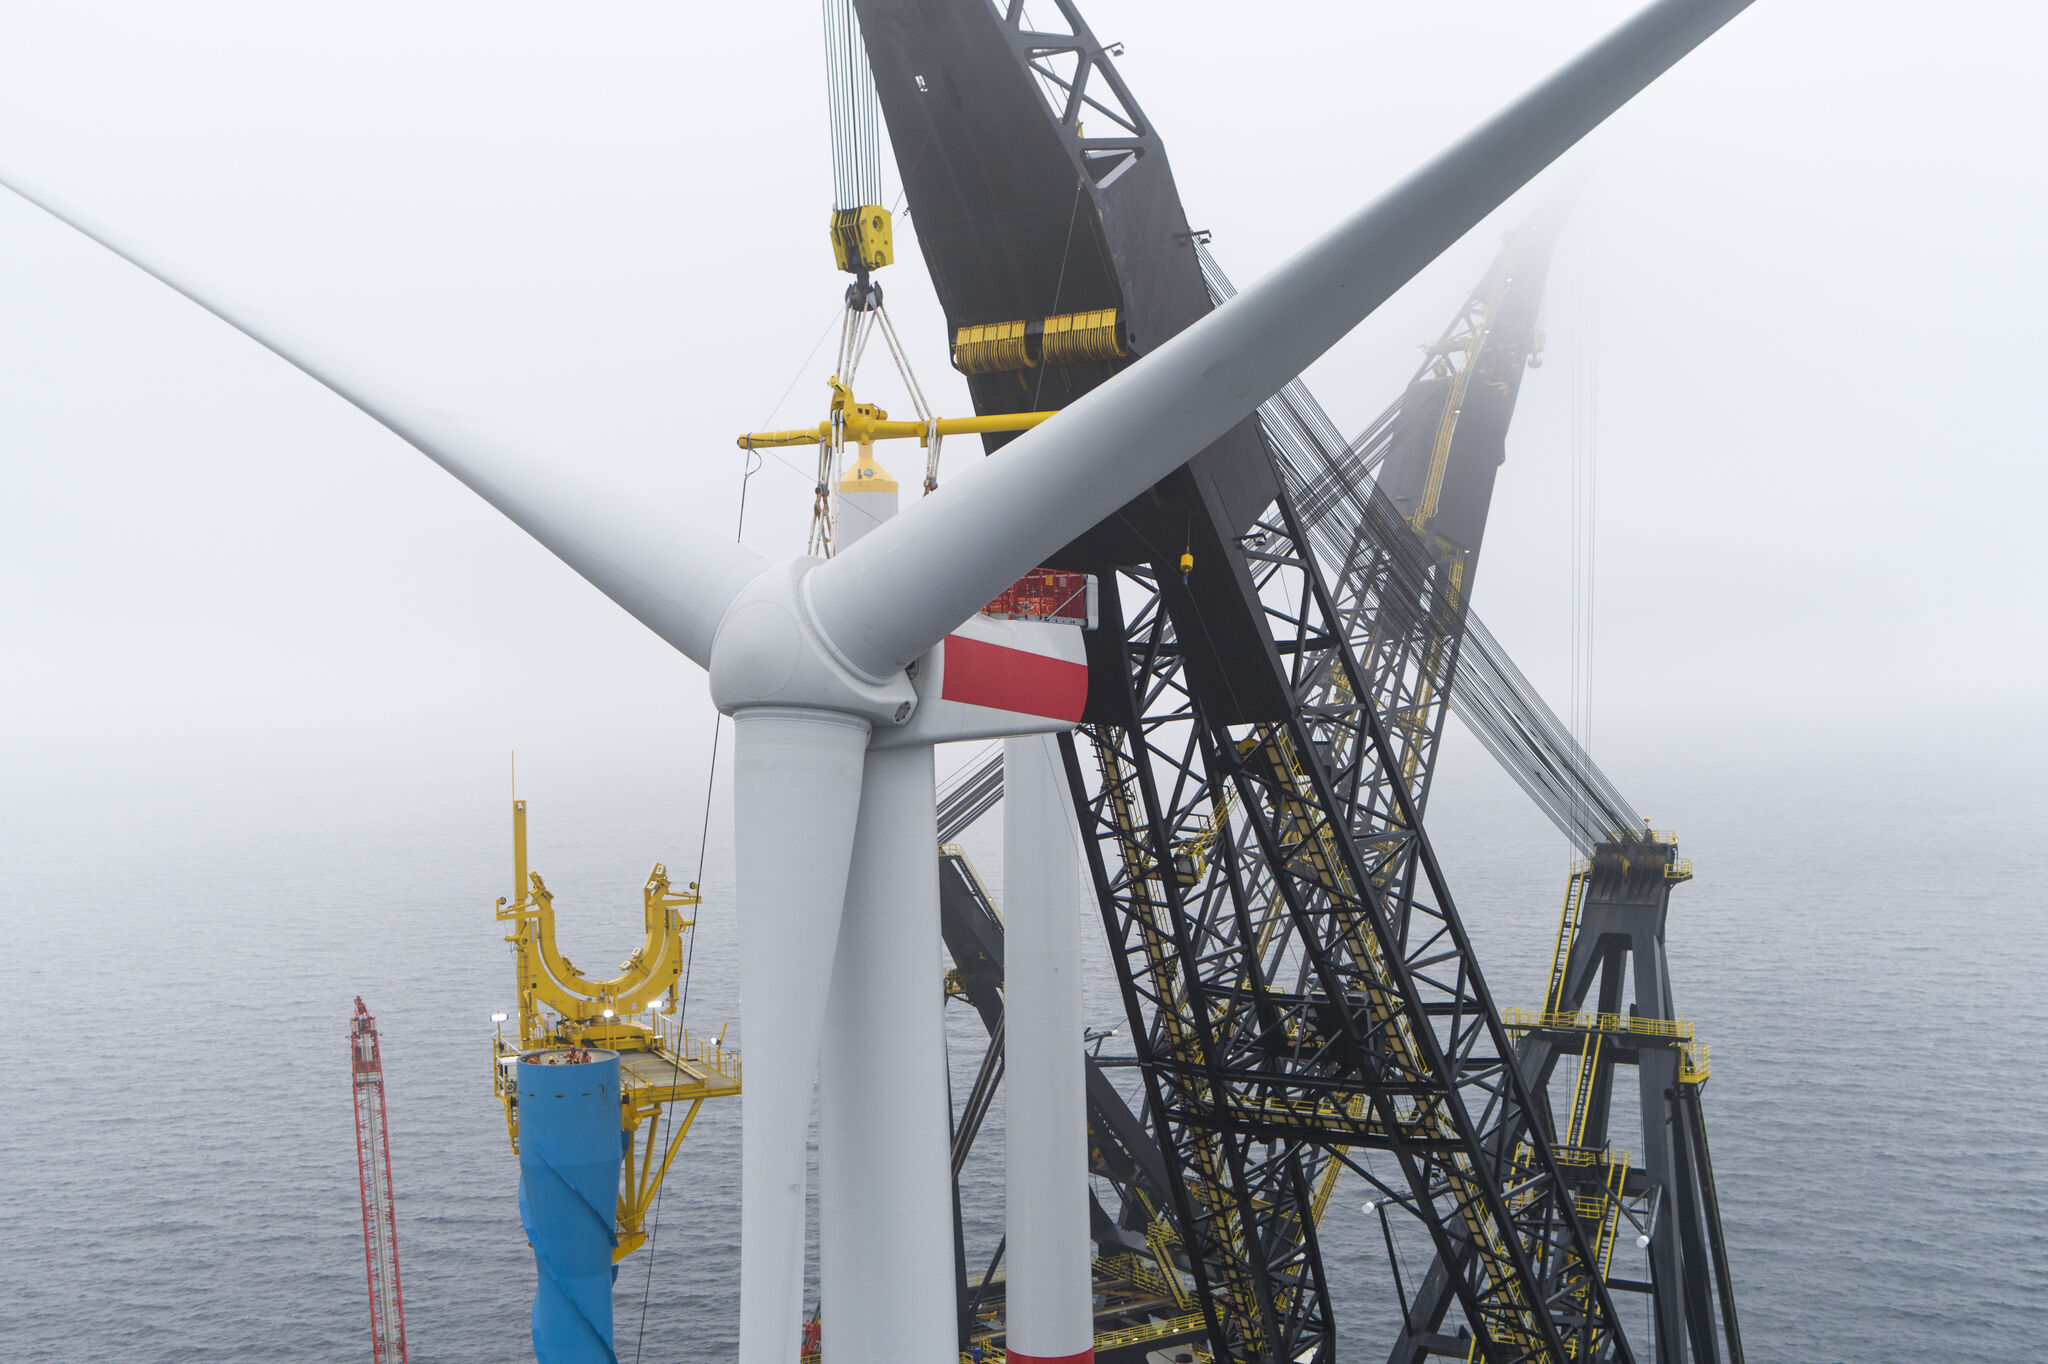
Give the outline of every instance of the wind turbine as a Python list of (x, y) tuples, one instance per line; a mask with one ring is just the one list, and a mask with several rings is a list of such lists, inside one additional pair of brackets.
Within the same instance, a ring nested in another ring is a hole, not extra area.
[[(1272, 273), (1095, 391), (828, 559), (768, 560), (728, 539), (577, 478), (574, 464), (483, 422), (452, 417), (150, 256), (127, 238), (2, 175), (8, 186), (284, 358), (433, 459), (709, 674), (713, 701), (736, 724), (734, 819), (746, 1081), (743, 1139), (740, 1364), (788, 1364), (798, 1348), (806, 1129), (846, 901), (914, 886), (932, 875), (929, 805), (913, 815), (910, 792), (929, 798), (928, 775), (891, 756), (931, 742), (916, 729), (920, 710), (941, 703), (923, 661), (958, 627), (1027, 571), (1205, 448), (1311, 363), (1422, 268), (1592, 128), (1745, 7), (1749, 0), (1660, 0)], [(932, 1364), (952, 1359), (950, 1289), (936, 1302), (900, 1295), (901, 1358)], [(890, 1161), (873, 1205), (901, 1209), (946, 1168), (912, 1169)]]

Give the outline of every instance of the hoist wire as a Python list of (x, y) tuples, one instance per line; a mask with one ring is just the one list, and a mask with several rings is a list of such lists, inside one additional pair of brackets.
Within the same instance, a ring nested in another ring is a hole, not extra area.
[[(1259, 416), (1276, 472), (1308, 530), (1311, 544), (1335, 581), (1375, 554), (1386, 583), (1371, 597), (1381, 638), (1458, 638), (1448, 704), (1536, 805), (1584, 852), (1615, 836), (1641, 836), (1641, 818), (1474, 612), (1457, 608), (1430, 587), (1434, 568), (1427, 548), (1371, 476), (1400, 428), (1401, 400), (1394, 402), (1355, 439), (1344, 440), (1307, 388), (1296, 381), (1261, 407)], [(1235, 292), (1205, 243), (1195, 247), (1211, 297), (1220, 303)]]
[[(709, 829), (717, 763), (723, 727), (723, 716), (713, 716), (713, 736), (705, 786), (696, 875), (693, 884), (700, 897), (700, 914), (709, 841)], [(660, 1211), (667, 1185), (666, 1177), (656, 1191), (655, 1203), (649, 1214), (645, 1246), (646, 1266), (635, 1348), (636, 1364), (643, 1350)], [(697, 931), (693, 928), (685, 956), (685, 965), (677, 995), (676, 1021), (679, 1032), (685, 1023), (692, 979)], [(763, 466), (758, 453), (750, 450), (743, 469), (734, 539), (743, 535), (748, 490), (752, 476)], [(672, 1130), (674, 1103), (663, 1105), (663, 1126), (658, 1144), (665, 1154)]]
[(1571, 700), (1569, 721), (1579, 752), (1589, 764), (1593, 741), (1593, 684), (1597, 567), (1598, 408), (1597, 403), (1597, 310), (1591, 266), (1597, 257), (1587, 238), (1582, 235), (1571, 295), (1571, 318), (1574, 344), (1571, 371), (1571, 439), (1570, 674)]
[(879, 143), (880, 120), (879, 101), (851, 0), (823, 0), (829, 127), (835, 209), (851, 209), (879, 202), (881, 190)]
[(908, 360), (907, 350), (902, 344), (885, 309), (877, 304), (874, 310), (877, 325), (881, 330), (886, 344), (908, 391), (920, 422), (929, 426), (933, 420), (932, 414)]
[[(1078, 216), (1079, 201), (1087, 182), (1085, 174), (1078, 175), (1074, 194), (1053, 297), (1052, 310), (1057, 314), (1071, 252), (1075, 224)], [(1039, 408), (1045, 371), (1050, 366), (1040, 365), (1033, 391), (1033, 409)]]
[[(939, 443), (937, 424), (910, 362), (908, 353), (877, 293), (866, 308), (847, 307), (842, 331), (837, 376), (850, 392), (870, 340), (879, 332), (909, 395), (919, 421), (927, 429), (926, 491), (935, 486)], [(846, 507), (839, 491), (839, 474), (843, 466), (845, 443), (843, 417), (834, 417), (829, 439), (820, 442), (809, 552), (830, 557), (837, 543), (837, 529)]]
[(861, 319), (856, 335), (856, 346), (844, 380), (850, 387), (853, 373), (857, 371), (874, 330), (872, 309), (858, 314)]

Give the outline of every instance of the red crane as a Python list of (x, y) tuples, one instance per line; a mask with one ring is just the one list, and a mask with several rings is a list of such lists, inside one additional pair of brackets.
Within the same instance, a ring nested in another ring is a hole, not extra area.
[(384, 1086), (376, 1023), (359, 996), (350, 1023), (353, 1089), (373, 1344), (373, 1364), (406, 1364), (406, 1353)]

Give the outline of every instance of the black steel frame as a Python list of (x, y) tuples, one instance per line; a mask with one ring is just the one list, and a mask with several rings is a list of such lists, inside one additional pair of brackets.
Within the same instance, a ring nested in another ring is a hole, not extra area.
[[(1219, 1359), (1334, 1358), (1334, 1334), (1315, 1236), (1312, 1180), (1320, 1161), (1358, 1146), (1393, 1152), (1405, 1178), (1397, 1187), (1354, 1165), (1393, 1204), (1415, 1215), (1446, 1262), (1464, 1267), (1454, 1286), (1487, 1360), (1631, 1358), (1546, 1138), (1537, 1133), (1523, 1164), (1499, 1155), (1502, 1130), (1524, 1130), (1532, 1103), (1381, 724), (1372, 707), (1325, 699), (1339, 674), (1350, 697), (1370, 695), (1321, 574), (1284, 499), (1246, 538), (1244, 558), (1294, 710), (1256, 723), (1220, 724), (1185, 676), (1178, 639), (1202, 626), (1181, 583), (1140, 567), (1123, 570), (1103, 593), (1104, 630), (1122, 630), (1126, 660), (1121, 723), (1090, 726), (1097, 772), (1087, 773), (1070, 744), (1069, 769), (1113, 955), (1138, 1036), (1153, 1128), (1176, 1179), (1176, 1214)], [(1252, 837), (1215, 836), (1218, 816)], [(1190, 866), (1194, 846), (1217, 854)]]

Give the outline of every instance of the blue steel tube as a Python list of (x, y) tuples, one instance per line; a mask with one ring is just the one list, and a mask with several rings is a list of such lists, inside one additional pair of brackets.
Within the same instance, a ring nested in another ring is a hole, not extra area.
[(523, 1053), (517, 1072), (521, 1218), (535, 1257), (538, 1281), (532, 1314), (532, 1343), (537, 1364), (617, 1364), (613, 1343), (614, 1226), (622, 1153), (618, 1054), (597, 1049), (553, 1049)]

